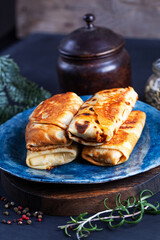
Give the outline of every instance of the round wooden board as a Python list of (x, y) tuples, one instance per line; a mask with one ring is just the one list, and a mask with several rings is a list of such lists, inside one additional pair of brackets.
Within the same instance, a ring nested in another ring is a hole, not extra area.
[(59, 184), (35, 182), (22, 179), (14, 176), (2, 171), (1, 175), (2, 183), (4, 189), (8, 196), (14, 201), (24, 206), (28, 206), (32, 210), (40, 210), (49, 215), (70, 216), (77, 215), (84, 212), (95, 213), (104, 209), (103, 199), (108, 198), (107, 202), (109, 207), (115, 207), (115, 198), (118, 193), (122, 193), (122, 201), (131, 195), (137, 197), (142, 190), (147, 189), (151, 190), (154, 194), (160, 191), (160, 166), (149, 171), (124, 179), (110, 182), (106, 183), (96, 184)]

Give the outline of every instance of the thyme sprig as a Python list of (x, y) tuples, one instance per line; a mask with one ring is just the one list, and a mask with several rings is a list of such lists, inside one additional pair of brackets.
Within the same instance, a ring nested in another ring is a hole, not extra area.
[(149, 190), (146, 189), (141, 192), (138, 200), (133, 196), (128, 197), (126, 200), (121, 201), (121, 194), (117, 194), (115, 201), (116, 207), (112, 209), (108, 207), (106, 203), (107, 199), (107, 197), (104, 201), (104, 204), (105, 210), (88, 217), (88, 213), (86, 212), (81, 214), (77, 217), (76, 218), (70, 217), (71, 221), (68, 221), (66, 225), (58, 226), (58, 228), (63, 229), (65, 233), (68, 237), (71, 237), (70, 233), (69, 235), (69, 230), (75, 231), (78, 240), (85, 237), (88, 237), (91, 232), (94, 231), (102, 231), (103, 229), (104, 228), (99, 228), (97, 224), (96, 224), (92, 222), (101, 221), (105, 222), (112, 228), (116, 228), (122, 226), (124, 223), (129, 224), (135, 224), (139, 223), (142, 219), (145, 213), (150, 214), (160, 214), (159, 205), (157, 201), (155, 205), (148, 202), (147, 199), (149, 199), (152, 195), (153, 197), (153, 192)]

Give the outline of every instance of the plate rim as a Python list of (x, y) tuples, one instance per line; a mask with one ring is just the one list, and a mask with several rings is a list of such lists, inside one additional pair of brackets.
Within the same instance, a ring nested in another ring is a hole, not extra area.
[[(75, 180), (73, 181), (65, 179), (60, 181), (55, 181), (45, 180), (40, 177), (38, 178), (34, 178), (30, 176), (31, 177), (21, 176), (17, 173), (12, 172), (12, 171), (5, 168), (0, 164), (0, 168), (1, 170), (10, 174), (13, 176), (24, 179), (25, 180), (35, 182), (40, 182), (54, 184), (98, 184), (103, 183), (120, 180), (126, 178), (137, 175), (150, 170), (160, 165), (160, 164), (156, 166), (150, 168), (146, 168), (146, 169), (140, 172), (136, 172), (136, 170), (134, 174), (129, 174), (125, 177), (119, 178), (119, 176), (118, 176), (113, 179), (109, 181), (104, 181), (104, 179), (100, 180), (98, 179), (96, 182), (94, 181), (83, 180), (82, 182), (76, 181)], [(7, 121), (1, 125), (0, 126), (0, 136), (1, 134), (1, 130), (3, 126), (4, 128), (7, 123), (8, 125), (8, 122), (12, 121), (26, 112), (33, 110), (36, 107), (33, 107), (17, 114)], [(139, 100), (137, 102), (140, 104), (145, 105), (157, 112), (159, 115), (160, 113), (160, 111), (146, 103), (143, 102)], [(85, 96), (80, 96), (83, 98), (89, 98), (93, 95), (83, 95)], [(1, 160), (0, 158), (0, 162), (1, 164)], [(40, 171), (42, 171), (41, 169)]]

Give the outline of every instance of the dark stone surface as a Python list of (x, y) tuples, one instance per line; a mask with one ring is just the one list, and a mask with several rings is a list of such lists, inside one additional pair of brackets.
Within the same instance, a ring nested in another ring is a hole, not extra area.
[[(0, 54), (10, 54), (20, 66), (22, 74), (31, 80), (36, 82), (43, 86), (54, 94), (60, 92), (56, 72), (56, 63), (58, 54), (57, 51), (57, 46), (62, 36), (47, 35), (39, 34), (33, 34), (22, 41), (1, 52)], [(144, 97), (143, 93), (145, 84), (147, 79), (151, 73), (151, 63), (158, 58), (160, 54), (160, 40), (145, 40), (127, 39), (126, 43), (126, 47), (131, 57), (133, 86), (139, 94), (141, 101)], [(56, 226), (65, 224), (70, 219), (67, 217), (44, 216), (43, 222), (39, 223), (35, 222), (31, 225), (24, 225), (20, 226), (16, 224), (9, 225), (1, 224), (0, 222), (0, 235), (3, 240), (14, 239), (25, 239), (23, 240), (33, 239), (50, 240), (67, 239), (62, 231), (58, 230)], [(160, 230), (159, 226), (160, 220), (160, 215), (155, 216), (145, 215), (144, 219), (136, 225), (125, 225), (117, 229), (110, 229), (103, 224), (105, 230), (101, 232), (92, 233), (88, 240), (107, 239), (113, 240), (116, 239), (122, 240), (126, 239), (135, 240), (152, 240), (150, 239), (159, 240)], [(151, 202), (160, 201), (160, 192), (151, 198)], [(4, 210), (3, 204), (0, 200), (0, 220), (4, 218), (2, 214)], [(1, 194), (5, 193), (0, 186)], [(71, 239), (76, 239), (75, 236)], [(15, 216), (13, 213), (13, 219)]]

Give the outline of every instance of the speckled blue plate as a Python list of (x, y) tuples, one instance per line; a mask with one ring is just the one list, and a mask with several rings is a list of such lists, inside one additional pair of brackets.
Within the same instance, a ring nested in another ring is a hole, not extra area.
[[(93, 165), (79, 157), (75, 161), (52, 169), (53, 170), (38, 170), (29, 168), (25, 162), (26, 155), (25, 140), (25, 129), (29, 116), (33, 110), (33, 108), (18, 114), (4, 124), (0, 126), (0, 168), (3, 170), (21, 178), (34, 181), (50, 183), (70, 183), (74, 184), (101, 183), (121, 179), (147, 171), (159, 165), (160, 165), (160, 111), (138, 100), (134, 108), (134, 109), (144, 111), (147, 115), (147, 120), (142, 134), (127, 162), (123, 163), (123, 164), (111, 167), (101, 167)], [(89, 96), (84, 96), (81, 98), (85, 101)]]

